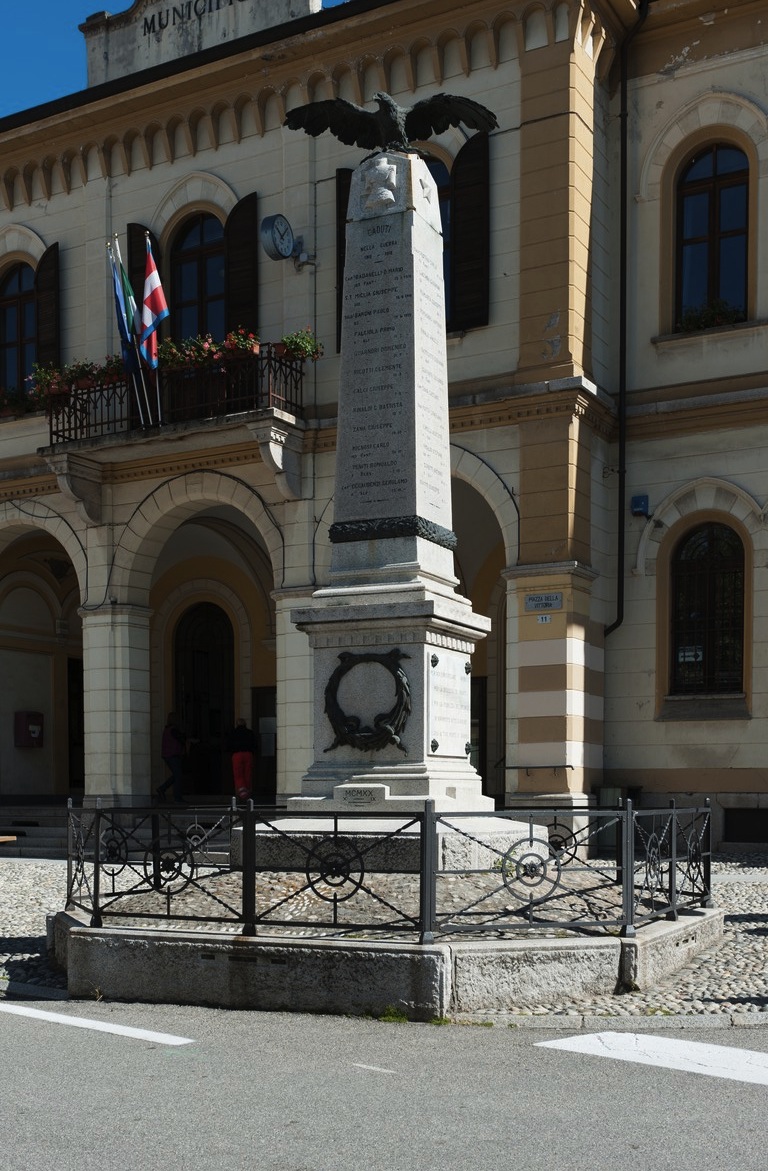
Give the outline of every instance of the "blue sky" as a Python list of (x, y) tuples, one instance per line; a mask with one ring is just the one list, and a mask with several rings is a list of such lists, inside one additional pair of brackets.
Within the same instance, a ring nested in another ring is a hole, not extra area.
[[(92, 13), (105, 10), (115, 13), (127, 10), (131, 5), (131, 0), (117, 0), (109, 5), (103, 0), (13, 0), (10, 14), (5, 13), (5, 39), (2, 71), (0, 75), (0, 118), (85, 88), (86, 84), (85, 41), (77, 27)], [(334, 7), (345, 0), (324, 0), (323, 7)], [(10, 0), (3, 0), (4, 7)]]

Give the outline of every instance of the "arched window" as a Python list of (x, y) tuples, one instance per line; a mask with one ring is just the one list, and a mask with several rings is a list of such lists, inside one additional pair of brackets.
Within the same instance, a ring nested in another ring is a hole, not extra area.
[(677, 184), (677, 261), (676, 320), (678, 329), (685, 331), (735, 323), (747, 319), (748, 235), (748, 159), (743, 151), (732, 145), (722, 143), (706, 146), (695, 153), (684, 167)]
[(209, 333), (215, 338), (222, 338), (226, 332), (224, 228), (216, 217), (207, 213), (199, 213), (184, 222), (173, 240), (170, 257), (171, 275), (171, 335), (179, 339)]
[(744, 547), (738, 534), (728, 526), (708, 521), (689, 531), (677, 544), (671, 560), (671, 694), (683, 695), (739, 693), (743, 691), (744, 580)]
[(10, 269), (0, 283), (0, 383), (7, 390), (25, 390), (25, 378), (32, 372), (32, 365), (36, 358), (37, 326), (36, 300), (34, 272), (28, 264), (20, 263)]

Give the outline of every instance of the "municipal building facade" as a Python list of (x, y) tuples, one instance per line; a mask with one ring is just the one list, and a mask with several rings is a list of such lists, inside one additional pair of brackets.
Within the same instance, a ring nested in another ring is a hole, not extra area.
[[(313, 138), (282, 125), (293, 106), (340, 96), (370, 109), (377, 90), (407, 106), (440, 91), (474, 98), (495, 113), (499, 128), (486, 135), (457, 128), (419, 144), (438, 186), (443, 226), (453, 503), (458, 588), (493, 625), (472, 662), (472, 760), (499, 806), (546, 799), (569, 805), (629, 793), (644, 803), (710, 798), (717, 839), (767, 838), (768, 830), (768, 338), (768, 22), (758, 0), (520, 0), (352, 0), (325, 11), (318, 0), (138, 0), (124, 12), (90, 16), (84, 25), (89, 85), (65, 98), (0, 119), (0, 802), (62, 796), (142, 804), (166, 774), (158, 750), (167, 712), (175, 710), (193, 742), (185, 767), (189, 796), (231, 795), (225, 736), (240, 716), (260, 732), (259, 800), (280, 802), (297, 793), (313, 755), (313, 680), (309, 640), (290, 620), (327, 581), (333, 508), (345, 215), (350, 173), (366, 153), (327, 134)], [(162, 366), (138, 393), (104, 358), (120, 350), (105, 244), (116, 237), (139, 298), (149, 239), (171, 312), (160, 330), (165, 342), (210, 336), (217, 354), (232, 332), (259, 338), (259, 354)], [(275, 342), (309, 326), (325, 350), (317, 362), (281, 357)], [(68, 370), (61, 394), (30, 393), (32, 368)], [(268, 241), (275, 215), (288, 220), (296, 243), (285, 258)], [(80, 388), (72, 366), (99, 364)]]

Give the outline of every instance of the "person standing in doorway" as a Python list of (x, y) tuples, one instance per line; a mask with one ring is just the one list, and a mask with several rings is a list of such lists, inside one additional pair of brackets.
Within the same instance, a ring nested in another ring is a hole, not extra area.
[(157, 800), (161, 803), (165, 801), (168, 788), (172, 787), (174, 803), (183, 804), (183, 758), (186, 751), (187, 741), (186, 735), (179, 725), (178, 718), (175, 712), (170, 712), (163, 730), (161, 746), (161, 756), (170, 773), (169, 777), (157, 788), (156, 793)]
[(241, 717), (228, 738), (228, 748), (232, 753), (232, 767), (234, 787), (237, 798), (242, 801), (248, 800), (252, 795), (254, 756), (257, 748), (256, 739), (253, 731), (248, 728), (246, 720)]

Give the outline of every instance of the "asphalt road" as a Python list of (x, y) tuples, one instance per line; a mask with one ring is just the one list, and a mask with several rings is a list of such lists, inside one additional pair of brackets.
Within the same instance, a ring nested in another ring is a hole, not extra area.
[[(166, 1006), (0, 999), (0, 1166), (6, 1171), (91, 1171), (206, 1168), (275, 1171), (492, 1171), (497, 1165), (534, 1171), (631, 1171), (653, 1167), (702, 1170), (764, 1171), (766, 1163), (768, 1084), (750, 1084), (737, 1073), (734, 1080), (545, 1047), (539, 1042), (568, 1039), (570, 1030), (415, 1024)], [(643, 1030), (645, 1035), (745, 1050), (767, 1070), (768, 1029), (695, 1030)], [(102, 1024), (157, 1031), (192, 1042), (173, 1045), (158, 1037), (117, 1035), (16, 1013), (29, 1009)]]

